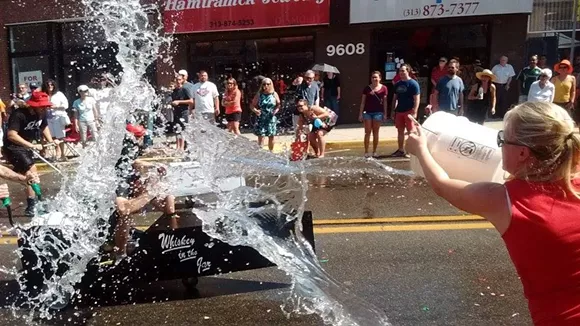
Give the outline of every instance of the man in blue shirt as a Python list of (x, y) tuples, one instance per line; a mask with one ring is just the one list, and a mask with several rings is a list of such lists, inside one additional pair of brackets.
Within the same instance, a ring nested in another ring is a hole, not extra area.
[(440, 79), (436, 87), (432, 98), (434, 111), (438, 111), (440, 110), (454, 114), (463, 115), (464, 103), (463, 90), (464, 92), (464, 85), (462, 79), (456, 74), (459, 70), (459, 63), (455, 60), (451, 60), (448, 64), (448, 69), (447, 67), (448, 74)]
[(393, 99), (393, 106), (395, 109), (395, 115), (394, 119), (398, 134), (398, 150), (391, 154), (392, 157), (403, 157), (407, 156), (404, 151), (404, 147), (405, 129), (409, 132), (414, 129), (414, 124), (407, 117), (408, 115), (417, 116), (418, 109), (420, 102), (420, 87), (418, 83), (410, 77), (411, 69), (409, 65), (405, 64), (399, 68), (399, 75), (401, 79), (394, 86), (395, 93)]

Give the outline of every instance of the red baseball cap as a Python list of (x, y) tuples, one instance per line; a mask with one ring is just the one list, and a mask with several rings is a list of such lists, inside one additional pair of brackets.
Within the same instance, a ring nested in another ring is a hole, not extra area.
[(143, 126), (139, 125), (128, 124), (126, 127), (126, 130), (131, 133), (136, 137), (139, 138), (145, 136), (146, 132), (146, 130)]

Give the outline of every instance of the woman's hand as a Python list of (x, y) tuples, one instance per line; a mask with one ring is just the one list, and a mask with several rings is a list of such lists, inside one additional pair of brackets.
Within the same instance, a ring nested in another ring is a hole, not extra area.
[(0, 186), (0, 198), (9, 198), (10, 196), (9, 189), (7, 184), (3, 184), (1, 185)]
[(361, 112), (359, 115), (359, 118), (358, 118), (360, 122), (363, 122), (363, 115)]
[(491, 114), (494, 115), (495, 115), (496, 111), (496, 109), (494, 108), (491, 109)]
[(257, 116), (260, 116), (261, 114), (261, 110), (255, 109), (254, 112)]
[(422, 128), (420, 126), (412, 116), (408, 115), (407, 119), (411, 120), (415, 125), (415, 131), (409, 132), (409, 136), (406, 142), (406, 152), (415, 156), (419, 156), (422, 150), (427, 149), (427, 142), (425, 134), (422, 132)]

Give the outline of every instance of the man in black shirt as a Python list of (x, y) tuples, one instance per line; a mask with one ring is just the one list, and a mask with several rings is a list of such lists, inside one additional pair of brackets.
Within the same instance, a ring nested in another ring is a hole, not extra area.
[[(7, 131), (4, 140), (3, 154), (11, 165), (13, 165), (13, 170), (18, 173), (27, 176), (38, 172), (34, 164), (33, 150), (43, 150), (43, 145), (31, 143), (36, 140), (37, 134), (42, 134), (49, 143), (54, 143), (47, 125), (46, 114), (46, 109), (52, 107), (48, 94), (41, 92), (33, 92), (30, 98), (26, 103), (26, 107), (20, 107), (11, 114), (8, 122)], [(27, 207), (25, 210), (25, 216), (33, 218), (36, 201), (34, 192), (29, 185), (26, 189), (27, 201)]]
[(185, 80), (182, 75), (176, 75), (176, 85), (171, 96), (172, 98), (171, 106), (172, 104), (174, 111), (174, 123), (175, 129), (177, 150), (183, 151), (185, 148), (185, 143), (182, 135), (181, 134), (185, 129), (185, 124), (189, 122), (190, 109), (193, 105), (193, 99), (188, 90), (184, 86)]
[[(157, 174), (161, 177), (166, 174), (165, 168), (149, 163), (138, 158), (147, 151), (142, 148), (143, 140), (146, 133), (145, 128), (139, 125), (133, 125), (129, 124), (127, 127), (128, 134), (123, 141), (123, 147), (121, 156), (116, 165), (117, 174), (122, 180), (116, 191), (117, 196), (115, 200), (116, 210), (113, 215), (116, 220), (116, 226), (114, 232), (115, 254), (118, 258), (126, 255), (126, 250), (131, 223), (131, 215), (137, 212), (150, 202), (159, 210), (163, 211), (166, 217), (170, 218), (170, 226), (173, 228), (178, 228), (177, 221), (179, 217), (175, 212), (175, 197), (169, 194), (163, 198), (158, 196), (162, 193), (160, 186), (159, 180), (153, 180), (149, 178), (144, 178), (150, 168), (157, 168)], [(154, 194), (147, 190), (148, 184), (150, 189), (156, 188), (159, 194)], [(152, 183), (156, 183), (154, 188)]]

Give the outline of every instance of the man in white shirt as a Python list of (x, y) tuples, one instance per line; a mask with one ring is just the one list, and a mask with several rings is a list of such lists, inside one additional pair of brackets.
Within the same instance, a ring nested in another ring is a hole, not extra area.
[(203, 70), (199, 72), (199, 82), (195, 84), (193, 88), (194, 96), (194, 104), (195, 112), (203, 118), (211, 122), (215, 122), (216, 117), (220, 114), (219, 103), (219, 94), (216, 85), (213, 83), (208, 81), (208, 76), (207, 72)]
[(508, 99), (508, 92), (513, 78), (516, 74), (512, 65), (508, 64), (508, 56), (502, 56), (499, 60), (499, 64), (496, 64), (492, 69), (493, 74), (496, 76), (496, 80), (494, 83), (496, 87), (496, 93), (497, 103), (496, 108), (497, 116), (502, 117), (506, 113), (509, 106)]

